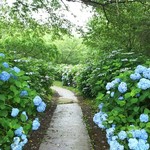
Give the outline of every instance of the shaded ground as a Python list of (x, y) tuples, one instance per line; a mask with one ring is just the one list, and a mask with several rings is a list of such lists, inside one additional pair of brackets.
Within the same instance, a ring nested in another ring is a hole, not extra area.
[[(105, 134), (105, 132), (101, 131), (93, 122), (93, 118), (94, 112), (93, 108), (87, 103), (84, 101), (82, 97), (78, 96), (77, 96), (79, 100), (79, 103), (83, 112), (84, 119), (87, 124), (87, 128), (89, 133), (89, 135), (91, 139), (93, 147), (93, 150), (109, 150), (108, 145), (106, 141)], [(24, 150), (39, 150), (40, 145), (44, 136), (45, 135), (51, 121), (52, 116), (54, 111), (56, 107), (56, 101), (59, 97), (60, 96), (56, 93), (55, 93), (52, 99), (52, 100), (51, 104), (48, 105), (46, 111), (40, 116), (39, 117), (41, 121), (41, 126), (39, 130), (32, 132), (31, 133), (28, 144), (24, 147)]]
[(95, 109), (91, 107), (93, 106), (89, 105), (89, 103), (85, 102), (87, 101), (82, 98), (84, 97), (78, 96), (77, 95), (79, 102), (79, 103), (81, 107), (83, 113), (84, 119), (87, 125), (88, 132), (92, 143), (93, 149), (94, 150), (109, 150), (109, 147), (106, 140), (106, 135), (104, 131), (103, 131), (95, 125), (93, 121), (93, 117), (95, 113)]

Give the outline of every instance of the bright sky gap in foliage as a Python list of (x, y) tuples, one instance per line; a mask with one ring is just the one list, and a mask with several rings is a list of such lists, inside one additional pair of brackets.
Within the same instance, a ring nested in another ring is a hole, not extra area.
[[(71, 21), (71, 22), (75, 27), (76, 28), (82, 28), (82, 30), (86, 31), (87, 29), (86, 30), (86, 25), (88, 21), (92, 16), (92, 14), (93, 14), (91, 10), (93, 9), (89, 6), (88, 7), (83, 4), (82, 4), (79, 2), (69, 2), (65, 0), (64, 0), (60, 1), (60, 2), (62, 6), (58, 11), (57, 9), (57, 12), (59, 15), (61, 17), (70, 21)], [(48, 17), (48, 15), (46, 11), (44, 10), (39, 10), (39, 12), (33, 12), (33, 17), (37, 19), (39, 21), (46, 22)], [(17, 1), (15, 0), (6, 0), (10, 7), (13, 3)], [(75, 33), (76, 35), (75, 30), (75, 28), (73, 31), (74, 35)], [(27, 1), (30, 3), (33, 1), (31, 0)], [(67, 9), (68, 7), (68, 11)], [(65, 28), (65, 25), (64, 26)]]

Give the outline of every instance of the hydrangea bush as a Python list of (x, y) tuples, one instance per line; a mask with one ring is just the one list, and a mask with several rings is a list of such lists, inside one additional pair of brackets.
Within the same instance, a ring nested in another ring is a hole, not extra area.
[(42, 97), (43, 98), (49, 98), (51, 96), (52, 92), (50, 88), (49, 88), (52, 84), (54, 80), (54, 68), (50, 62), (49, 63), (43, 60), (39, 59), (38, 60), (33, 58), (21, 58), (23, 59), (18, 59), (13, 62), (14, 63), (20, 68), (25, 71), (25, 74), (30, 77), (30, 82), (28, 82), (31, 88), (35, 89)]
[(121, 73), (119, 72), (125, 72), (132, 69), (134, 67), (139, 63), (143, 62), (143, 57), (139, 56), (139, 54), (135, 54), (134, 52), (128, 52), (128, 53), (123, 50), (115, 50), (117, 51), (113, 51), (109, 54), (104, 54), (104, 56), (102, 56), (97, 60), (96, 61), (92, 60), (90, 63), (89, 60), (78, 78), (77, 83), (79, 89), (83, 94), (85, 96), (90, 97), (94, 97), (94, 98), (98, 95), (99, 91), (101, 91), (105, 92), (104, 90), (106, 83), (110, 81), (113, 77), (117, 76)]
[[(116, 78), (112, 81), (106, 84), (106, 93), (99, 93), (97, 100), (100, 103), (99, 108), (100, 112), (96, 113), (93, 119), (94, 121), (100, 128), (105, 130), (107, 139), (110, 146), (110, 150), (124, 150), (128, 149), (133, 150), (150, 150), (150, 102), (149, 104), (150, 98), (150, 68), (140, 65), (138, 65), (134, 71), (128, 71), (121, 74)], [(146, 64), (150, 64), (149, 60)]]
[(8, 62), (5, 57), (4, 53), (0, 53), (0, 149), (3, 150), (22, 150), (24, 146), (28, 141), (28, 136), (29, 132), (33, 130), (37, 130), (40, 126), (40, 123), (37, 117), (37, 113), (45, 111), (46, 105), (44, 101), (37, 95), (36, 91), (32, 90), (29, 85), (27, 81), (30, 81), (30, 78), (24, 75), (24, 72), (22, 71), (17, 67), (12, 67)]
[(80, 74), (81, 70), (82, 72), (83, 66), (82, 64), (76, 65), (72, 66), (74, 65), (70, 65), (60, 64), (62, 65), (57, 65), (55, 70), (56, 72), (56, 79), (62, 81), (62, 82), (64, 86), (71, 86), (76, 87), (77, 85), (77, 79)]

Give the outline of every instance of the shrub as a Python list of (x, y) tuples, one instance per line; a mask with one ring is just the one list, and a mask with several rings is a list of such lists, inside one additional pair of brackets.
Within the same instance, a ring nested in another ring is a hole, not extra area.
[[(116, 78), (112, 81), (106, 84), (106, 93), (99, 93), (97, 100), (100, 104), (99, 107), (100, 111), (95, 115), (93, 119), (96, 124), (101, 128), (106, 130), (106, 134), (108, 141), (111, 150), (115, 150), (119, 149), (121, 150), (125, 149), (140, 150), (149, 150), (150, 136), (149, 138), (150, 132), (150, 102), (149, 104), (150, 96), (150, 68), (144, 67), (146, 66), (138, 65), (134, 71), (127, 71), (121, 74)], [(150, 60), (146, 63), (150, 65)]]
[[(119, 51), (114, 51), (110, 54), (106, 56), (105, 55), (100, 57), (101, 58), (97, 61), (93, 61), (89, 62), (80, 74), (80, 75), (78, 78), (77, 82), (79, 90), (83, 93), (84, 96), (91, 97), (96, 97), (99, 91), (104, 91), (104, 90), (106, 83), (110, 81), (114, 76), (118, 76), (121, 72), (127, 72), (125, 71), (130, 70), (134, 67), (139, 63), (143, 62), (143, 57), (139, 56), (133, 52), (127, 53), (122, 50), (117, 50)], [(135, 55), (136, 55), (138, 59), (135, 59)]]
[[(22, 149), (24, 145), (28, 142), (28, 133), (32, 130), (30, 129), (35, 130), (39, 128), (40, 124), (39, 120), (37, 119), (33, 119), (37, 116), (37, 112), (42, 112), (46, 109), (46, 105), (39, 96), (38, 97), (36, 91), (31, 89), (27, 81), (31, 81), (29, 77), (25, 76), (24, 72), (22, 71), (17, 67), (11, 67), (7, 61), (4, 54), (0, 52), (0, 130), (0, 149), (4, 150), (15, 149)], [(36, 102), (34, 101), (39, 101), (38, 105), (34, 103)]]
[(71, 86), (76, 87), (77, 85), (77, 78), (82, 70), (83, 66), (84, 65), (79, 64), (81, 65), (73, 65), (75, 66), (71, 65), (67, 65), (61, 64), (62, 65), (57, 65), (56, 70), (56, 79), (60, 79), (58, 80), (62, 81), (63, 85), (66, 86)]
[(14, 60), (16, 61), (12, 63), (14, 63), (27, 73), (25, 74), (30, 77), (30, 81), (27, 83), (29, 84), (31, 88), (35, 89), (43, 98), (46, 98), (50, 96), (51, 95), (51, 91), (50, 87), (52, 84), (54, 80), (54, 68), (50, 62), (48, 63), (43, 60), (39, 59), (27, 58), (23, 58), (25, 59)]

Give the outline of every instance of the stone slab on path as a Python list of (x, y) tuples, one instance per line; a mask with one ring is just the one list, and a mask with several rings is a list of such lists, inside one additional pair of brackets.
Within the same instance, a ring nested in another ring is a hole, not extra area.
[(69, 103), (78, 102), (78, 100), (76, 96), (75, 97), (74, 93), (66, 89), (55, 86), (52, 86), (51, 88), (56, 91), (57, 91), (60, 96), (58, 100), (58, 103)]
[[(85, 125), (83, 121), (83, 116), (81, 108), (78, 104), (79, 103), (73, 103), (69, 104), (58, 104), (56, 109), (53, 115), (50, 125), (44, 138), (43, 141), (40, 146), (39, 150), (91, 150), (91, 148), (90, 139)], [(69, 94), (67, 92), (67, 97), (68, 99), (72, 99), (72, 96), (75, 97), (73, 93), (70, 90), (71, 94), (69, 98)], [(61, 97), (65, 98), (64, 93), (61, 91), (62, 93)], [(66, 90), (63, 89), (63, 90), (66, 94)], [(61, 90), (61, 89), (60, 87), (59, 90)], [(56, 91), (60, 94), (57, 90)], [(77, 99), (76, 97), (76, 99), (75, 102)]]

